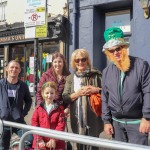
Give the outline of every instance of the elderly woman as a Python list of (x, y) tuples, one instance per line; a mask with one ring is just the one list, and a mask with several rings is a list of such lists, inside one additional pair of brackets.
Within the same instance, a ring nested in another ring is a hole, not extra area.
[[(101, 131), (102, 132), (103, 130), (103, 122), (102, 122), (100, 114), (96, 114), (91, 107), (89, 98), (91, 94), (97, 94), (101, 92), (101, 74), (98, 70), (91, 67), (91, 63), (88, 52), (84, 49), (77, 49), (72, 53), (71, 60), (71, 65), (75, 72), (67, 77), (65, 86), (63, 94), (63, 98), (66, 103), (70, 104), (70, 111), (71, 127), (73, 132), (78, 134), (87, 135), (91, 136), (98, 137)], [(97, 149), (96, 147), (91, 150)], [(83, 147), (82, 145), (82, 148), (80, 147), (81, 150)], [(99, 110), (101, 109), (99, 106)]]

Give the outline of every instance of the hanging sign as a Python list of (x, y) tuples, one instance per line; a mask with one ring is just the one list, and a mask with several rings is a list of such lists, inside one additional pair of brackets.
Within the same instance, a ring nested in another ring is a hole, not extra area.
[(24, 26), (26, 27), (30, 27), (39, 25), (43, 25), (46, 24), (46, 0), (26, 0), (25, 9), (24, 22)]

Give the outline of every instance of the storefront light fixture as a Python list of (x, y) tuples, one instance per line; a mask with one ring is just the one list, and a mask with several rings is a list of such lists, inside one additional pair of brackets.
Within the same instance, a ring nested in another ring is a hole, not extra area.
[(149, 0), (139, 0), (144, 11), (144, 16), (147, 20), (149, 17)]

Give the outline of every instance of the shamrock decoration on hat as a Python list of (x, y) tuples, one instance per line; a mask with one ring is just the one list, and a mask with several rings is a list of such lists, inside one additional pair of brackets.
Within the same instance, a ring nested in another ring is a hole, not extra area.
[(104, 38), (106, 42), (103, 47), (103, 51), (102, 49), (103, 52), (108, 49), (114, 46), (120, 45), (118, 46), (120, 46), (124, 45), (129, 46), (129, 43), (124, 41), (124, 36), (123, 32), (120, 28), (116, 27), (113, 27), (106, 29), (104, 33)]

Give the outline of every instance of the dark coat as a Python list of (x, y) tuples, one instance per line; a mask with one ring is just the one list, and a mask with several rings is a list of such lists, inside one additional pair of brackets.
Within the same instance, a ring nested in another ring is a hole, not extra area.
[(57, 85), (57, 96), (55, 100), (61, 104), (63, 103), (62, 99), (62, 95), (64, 88), (64, 87), (66, 80), (66, 76), (68, 75), (61, 77), (63, 78), (59, 81), (57, 81), (56, 76), (55, 76), (53, 71), (53, 67), (52, 67), (44, 73), (43, 74), (40, 79), (37, 89), (36, 98), (36, 102), (38, 106), (42, 101), (43, 97), (42, 99), (41, 90), (41, 88), (43, 84), (49, 81), (54, 81)]
[[(59, 106), (56, 104), (54, 108), (53, 107), (53, 111), (52, 109), (49, 115), (44, 108), (44, 104), (43, 102), (39, 105), (41, 106), (37, 106), (34, 111), (32, 118), (32, 125), (35, 126), (45, 128), (61, 131), (64, 131), (65, 127), (64, 111), (63, 106)], [(36, 147), (37, 145), (37, 139), (40, 140), (44, 140), (42, 141), (47, 142), (51, 139), (49, 137), (45, 137), (34, 135), (33, 148), (38, 148)], [(65, 142), (60, 140), (56, 140), (56, 149), (65, 149)]]
[[(63, 98), (66, 103), (70, 104), (70, 111), (71, 123), (71, 127), (73, 132), (78, 134), (79, 133), (78, 128), (78, 121), (76, 115), (75, 117), (76, 111), (76, 101), (72, 101), (70, 97), (71, 94), (74, 93), (74, 74), (72, 74), (67, 77), (65, 86), (63, 94)], [(102, 133), (103, 129), (103, 123), (101, 119), (102, 118), (98, 116), (98, 117), (96, 116), (91, 107), (89, 101), (89, 96), (87, 96), (87, 124), (90, 128), (88, 135), (98, 137), (101, 131)], [(101, 89), (101, 73), (97, 70), (94, 69), (92, 75), (92, 85), (96, 87), (100, 87)], [(88, 77), (84, 77), (88, 80), (89, 79), (89, 75)]]
[(27, 114), (30, 109), (32, 102), (32, 101), (28, 87), (25, 83), (20, 80), (19, 79), (16, 91), (16, 95), (15, 102), (11, 108), (10, 108), (8, 95), (7, 90), (7, 88), (6, 79), (1, 79), (0, 82), (0, 118), (8, 121), (12, 121), (19, 122), (20, 120), (22, 121)]
[(107, 68), (104, 69), (102, 76), (102, 116), (105, 123), (110, 123), (112, 118), (112, 116), (119, 119), (138, 119), (143, 117), (146, 118), (150, 118), (150, 68), (148, 63), (142, 59), (130, 56), (130, 60), (131, 64), (129, 71), (126, 72), (125, 75), (123, 82), (122, 97), (121, 97), (119, 92), (120, 76), (120, 71), (114, 64), (110, 64)]

